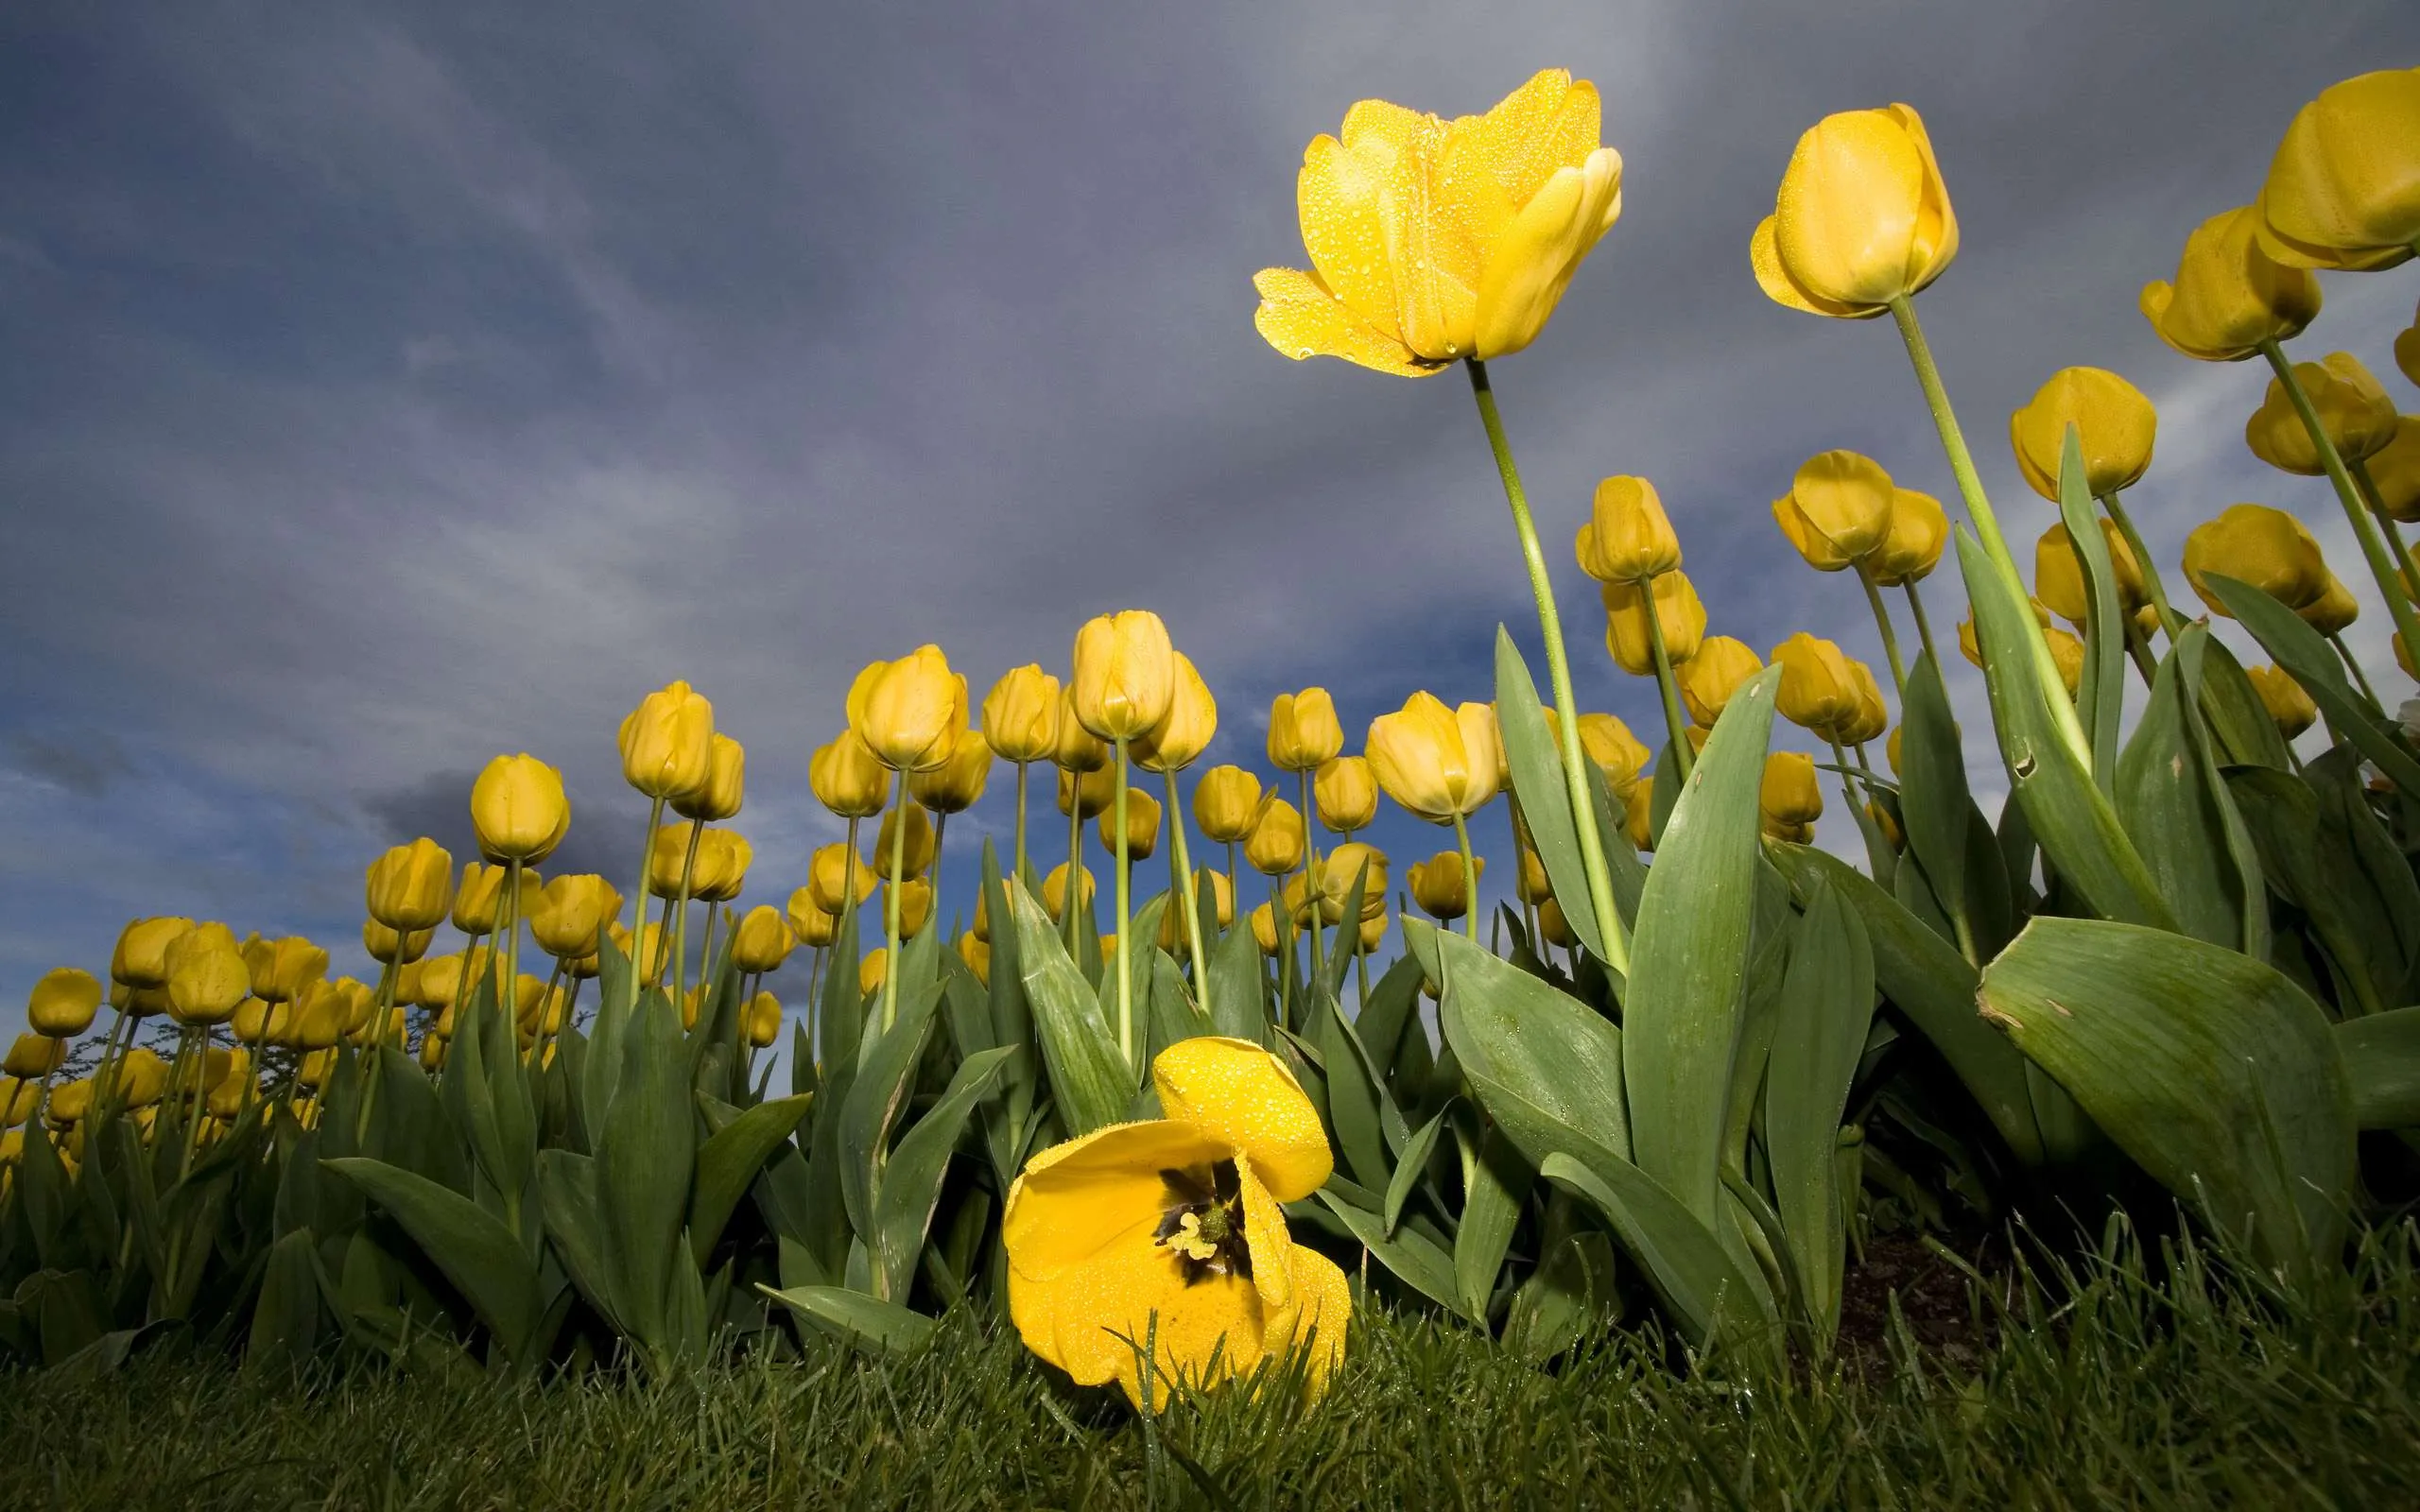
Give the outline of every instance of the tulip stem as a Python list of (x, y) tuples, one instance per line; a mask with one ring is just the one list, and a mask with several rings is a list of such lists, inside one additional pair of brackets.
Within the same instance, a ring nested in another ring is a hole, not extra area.
[(2401, 536), (2393, 516), (2384, 507), (2382, 497), (2363, 459), (2348, 457), (2346, 466), (2377, 523), (2380, 531), (2391, 547), (2400, 571), (2400, 580), (2406, 598), (2420, 592), (2420, 571), (2416, 571), (2409, 547)]
[(2148, 690), (2155, 685), (2156, 661), (2150, 647), (2148, 638), (2135, 623), (2132, 616), (2121, 616), (2126, 646), (2135, 667)]
[(2341, 503), (2405, 645), (2420, 658), (2420, 621), (2407, 593), (2398, 590), (2394, 563), (2339, 452), (2278, 342), (2273, 337), (2261, 339), (2259, 348), (2300, 417)]
[(1080, 782), (1071, 775), (1069, 807), (1069, 845), (1068, 859), (1061, 907), (1061, 921), (1070, 960), (1078, 956), (1077, 902), (1082, 872), (1080, 858), (1082, 833), (1082, 802)]
[(903, 790), (900, 809), (895, 811), (884, 905), (885, 926), (885, 964), (883, 988), (882, 1027), (887, 1035), (895, 1022), (899, 969), (899, 928), (906, 831), (906, 796)]
[(2172, 644), (2184, 627), (2184, 622), (2172, 608), (2155, 561), (2121, 502), (2118, 490), (2113, 490), (2098, 499), (2107, 516), (2116, 526), (2141, 569), (2145, 587), (2163, 628)]
[(1453, 818), (1464, 885), (1464, 914), (1466, 937), (1475, 945), (1478, 937), (1478, 915), (1477, 892), (1478, 873), (1465, 816), (1457, 811)]
[(644, 933), (647, 920), (648, 884), (650, 873), (655, 833), (660, 824), (665, 800), (661, 796), (652, 799), (643, 848), (639, 878), (633, 896), (633, 918), (631, 927), (631, 942), (633, 954), (641, 958), (633, 963), (633, 977), (644, 977), (646, 950)]
[(1315, 976), (1323, 968), (1322, 929), (1323, 901), (1320, 868), (1312, 831), (1313, 806), (1308, 769), (1297, 773), (1305, 839), (1304, 859), (1304, 875), (1305, 901), (1309, 908), (1308, 925), (1312, 971)]
[(517, 952), (519, 929), (518, 899), (523, 861), (517, 856), (508, 859), (505, 896), (499, 901), (498, 911), (501, 920), (498, 927), (506, 932), (500, 1001), (509, 996), (517, 1009)]
[(1865, 560), (1861, 559), (1856, 564), (1856, 572), (1869, 603), (1896, 688), (1904, 704), (1906, 682), (1905, 666), (1887, 606)]
[(938, 915), (941, 894), (942, 867), (943, 859), (946, 826), (950, 815), (948, 811), (940, 811), (935, 815), (933, 850), (929, 882), (932, 905), (928, 912), (928, 919)]
[(1129, 928), (1130, 885), (1128, 816), (1128, 760), (1126, 737), (1121, 734), (1115, 740), (1115, 785), (1113, 800), (1113, 824), (1115, 829), (1115, 957), (1111, 969), (1115, 971), (1118, 1035), (1121, 1053), (1131, 1070), (1134, 1067), (1134, 1056), (1131, 971), (1129, 967)]
[[(2024, 582), (1990, 505), (1910, 299), (1901, 294), (1888, 301), (1961, 494), (1982, 548), (2008, 588), (2021, 600), (2027, 596)], [(2047, 696), (2044, 702), (2062, 738), (2078, 760), (2089, 765), (2090, 747), (2072, 699)], [(2066, 685), (2039, 623), (2029, 625), (2028, 633), (2039, 684), (2048, 691)]]
[[(1539, 616), (1553, 696), (1564, 714), (1560, 731), (1562, 765), (1590, 895), (1590, 907), (1612, 967), (1626, 977), (1630, 969), (1630, 948), (1614, 899), (1610, 872), (1586, 781), (1567, 656), (1546, 561), (1483, 362), (1472, 357), (1465, 364), (1517, 532)], [(1648, 617), (1656, 622), (1651, 594)]]
[[(103, 1051), (94, 1075), (96, 1104), (98, 1100), (97, 1089), (108, 1086), (112, 1065), (120, 1049), (119, 1037), (129, 1021), (128, 1004), (120, 1003), (116, 1007), (112, 1026), (105, 1040)], [(46, 1074), (43, 1085), (44, 1090), (35, 1110), (38, 1117), (43, 1113), (49, 1078)]]
[(1921, 600), (1916, 582), (1912, 577), (1901, 584), (1918, 630), (1920, 642), (1927, 655), (1932, 657), (1937, 676), (1940, 670), (1940, 660), (1934, 643), (1927, 616)]
[(691, 902), (695, 864), (706, 828), (702, 819), (692, 819), (684, 856), (674, 916), (672, 951), (674, 984), (673, 999), (676, 1006), (682, 1005), (686, 986), (685, 971), (686, 963), (685, 941), (688, 909)]
[(1012, 875), (1022, 879), (1027, 868), (1028, 775), (1028, 763), (1020, 760), (1016, 765), (1016, 805), (1014, 830), (1014, 860)]
[(2345, 664), (2355, 682), (2375, 709), (2383, 713), (2384, 706), (2351, 651), (2339, 633), (2326, 637)]
[[(1651, 655), (1668, 736), (1681, 781), (1685, 784), (1693, 769), (1695, 752), (1685, 733), (1687, 727), (1678, 696), (1676, 681), (1651, 589), (1647, 593), (1647, 619)], [(1576, 712), (1566, 704), (1563, 722), (1577, 729)], [(1574, 811), (1580, 815), (1591, 812), (1584, 808)]]
[(1208, 1011), (1209, 980), (1196, 882), (1190, 865), (1177, 771), (1171, 767), (1164, 774), (1167, 794), (1167, 812), (1170, 823), (1172, 881), (1180, 892), (1195, 979), (1196, 995), (1202, 1009)]

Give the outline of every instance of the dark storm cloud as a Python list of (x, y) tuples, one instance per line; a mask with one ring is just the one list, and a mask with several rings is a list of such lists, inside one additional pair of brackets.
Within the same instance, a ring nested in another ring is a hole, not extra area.
[(7, 761), (18, 770), (87, 800), (104, 796), (114, 782), (132, 769), (116, 738), (103, 731), (87, 731), (72, 736), (26, 730), (11, 735), (6, 743)]
[[(1533, 627), (1494, 476), (1459, 377), (1410, 383), (1272, 354), (1251, 330), (1252, 271), (1302, 260), (1290, 191), (1303, 145), (1363, 94), (1471, 112), (1551, 62), (1599, 81), (1628, 207), (1538, 346), (1495, 374), (1572, 621), (1582, 699), (1653, 728), (1652, 702), (1594, 653), (1594, 612), (1564, 547), (1598, 476), (1647, 473), (1673, 509), (1716, 627), (1763, 646), (1809, 625), (1878, 656), (1849, 585), (1795, 565), (1764, 513), (1804, 455), (1850, 444), (1945, 497), (1950, 483), (1890, 330), (1796, 317), (1755, 293), (1744, 251), (1797, 132), (1827, 111), (1906, 98), (1926, 111), (1962, 216), (1966, 250), (1924, 308), (2012, 534), (2040, 528), (1998, 441), (2005, 415), (2057, 366), (2092, 361), (2133, 374), (2163, 405), (2161, 458), (2137, 509), (2169, 559), (2188, 524), (2236, 497), (2292, 505), (2324, 523), (2326, 493), (2258, 472), (2236, 436), (2261, 375), (2186, 363), (2156, 344), (2133, 306), (2199, 218), (2248, 198), (2292, 108), (2336, 77), (2420, 55), (2420, 16), (2400, 3), (1748, 7), (1672, 4), (1176, 9), (696, 6), (601, 16), (591, 8), (13, 7), (0, 23), (0, 475), (11, 542), (0, 564), (0, 815), (15, 840), (0, 877), (31, 905), (0, 936), (0, 977), (97, 955), (127, 914), (169, 908), (347, 936), (367, 857), (418, 832), (467, 853), (467, 777), (495, 751), (530, 749), (564, 765), (579, 819), (554, 869), (631, 870), (645, 816), (614, 764), (614, 723), (645, 688), (687, 676), (751, 750), (752, 901), (779, 901), (835, 827), (804, 794), (804, 753), (837, 728), (847, 677), (866, 660), (937, 639), (980, 686), (1014, 662), (1062, 662), (1080, 615), (1136, 602), (1159, 609), (1221, 695), (1228, 725), (1210, 759), (1251, 759), (1272, 690), (1325, 682), (1355, 730), (1414, 686), (1483, 697), (1493, 624)], [(2310, 347), (2377, 353), (2409, 312), (2412, 281), (2336, 279)], [(127, 760), (89, 803), (46, 758), (67, 730), (109, 730)], [(1383, 841), (1407, 861), (1435, 838), (1391, 820)], [(996, 800), (951, 835), (1006, 834)]]

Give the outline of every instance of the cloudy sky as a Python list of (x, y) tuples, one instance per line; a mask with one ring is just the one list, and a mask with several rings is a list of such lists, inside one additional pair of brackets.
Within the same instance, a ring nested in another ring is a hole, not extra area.
[[(936, 640), (979, 688), (1014, 662), (1059, 666), (1083, 616), (1135, 604), (1161, 611), (1222, 700), (1219, 760), (1256, 761), (1273, 692), (1324, 683), (1355, 733), (1413, 689), (1483, 699), (1495, 623), (1535, 643), (1534, 617), (1467, 385), (1280, 359), (1252, 330), (1253, 270), (1302, 262), (1292, 188), (1304, 144), (1370, 94), (1451, 114), (1480, 110), (1545, 65), (1596, 79), (1626, 169), (1625, 209), (1539, 344), (1495, 372), (1576, 635), (1581, 701), (1656, 729), (1651, 689), (1612, 669), (1567, 542), (1600, 475), (1638, 472), (1660, 487), (1716, 628), (1762, 647), (1806, 627), (1879, 657), (1853, 581), (1799, 565), (1767, 514), (1805, 455), (1848, 445), (1945, 498), (1954, 493), (1890, 324), (1821, 321), (1770, 304), (1749, 276), (1746, 247), (1798, 132), (1827, 112), (1904, 99), (1925, 112), (1962, 220), (1962, 259), (1922, 302), (1929, 332), (2013, 535), (2049, 523), (2006, 458), (2005, 418), (2055, 368), (2089, 362), (2128, 373), (2162, 408), (2158, 458), (2135, 508), (2166, 561), (2195, 521), (2244, 499), (2302, 509), (2349, 582), (2360, 561), (2323, 483), (2266, 472), (2239, 439), (2265, 373), (2189, 363), (2157, 344), (2135, 306), (2200, 218), (2249, 198), (2293, 109), (2338, 77), (2420, 61), (2420, 12), (2403, 0), (2327, 4), (1509, 4), (1181, 8), (742, 5), (453, 7), (33, 4), (0, 18), (0, 1025), (51, 965), (101, 967), (128, 917), (169, 911), (328, 939), (356, 971), (362, 865), (422, 832), (462, 849), (469, 779), (495, 752), (530, 749), (565, 768), (577, 814), (559, 868), (632, 871), (645, 810), (617, 780), (614, 728), (645, 690), (685, 676), (750, 749), (751, 902), (780, 902), (835, 827), (806, 794), (804, 769), (858, 665)], [(2385, 351), (2420, 292), (2413, 269), (2334, 280), (2302, 355), (2350, 348), (2395, 384)], [(2364, 580), (2354, 641), (2384, 669), (2382, 610)], [(1378, 835), (1403, 864), (1442, 838), (1395, 816)], [(997, 798), (952, 833), (955, 843), (1008, 825)], [(1959, 664), (1952, 693), (1978, 729), (1980, 687)]]

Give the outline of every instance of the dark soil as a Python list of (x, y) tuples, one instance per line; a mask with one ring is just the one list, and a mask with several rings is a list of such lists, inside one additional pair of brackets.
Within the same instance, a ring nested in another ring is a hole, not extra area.
[[(1909, 1341), (1924, 1354), (1957, 1367), (1972, 1366), (1993, 1347), (1998, 1322), (1990, 1299), (1978, 1295), (1968, 1271), (1919, 1238), (1902, 1233), (1872, 1235), (1849, 1266), (1844, 1280), (1839, 1347), (1846, 1357), (1872, 1376), (1888, 1377), (1894, 1368), (1889, 1342), (1899, 1326), (1893, 1322), (1893, 1301)], [(2008, 1268), (2004, 1247), (1981, 1236), (1945, 1246), (1991, 1282)]]

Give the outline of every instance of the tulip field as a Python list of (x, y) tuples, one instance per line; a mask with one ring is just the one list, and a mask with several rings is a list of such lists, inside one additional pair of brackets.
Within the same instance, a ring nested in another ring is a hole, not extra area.
[[(0, 1339), (9, 1504), (2408, 1504), (2420, 1496), (2420, 622), (2419, 313), (2383, 378), (2327, 343), (2321, 279), (2406, 278), (2420, 249), (2420, 69), (2345, 78), (2295, 113), (2248, 201), (2194, 226), (2138, 311), (2183, 363), (2253, 362), (2270, 377), (2246, 444), (2342, 518), (2360, 559), (2329, 562), (2308, 522), (2259, 504), (2219, 508), (2164, 562), (2129, 515), (2159, 417), (2126, 376), (2068, 367), (2007, 419), (1959, 414), (1918, 311), (1961, 250), (1951, 186), (1915, 108), (1847, 110), (1805, 130), (1735, 277), (1815, 319), (1890, 319), (1958, 488), (1935, 499), (1848, 448), (1807, 457), (1771, 516), (1881, 665), (1809, 631), (1765, 647), (1719, 632), (1684, 563), (1712, 557), (1642, 476), (1605, 477), (1580, 519), (1530, 498), (1492, 375), (1537, 339), (1623, 205), (1594, 85), (1548, 69), (1481, 114), (1450, 119), (1365, 99), (1305, 150), (1296, 185), (1304, 266), (1258, 272), (1256, 326), (1276, 355), (1469, 385), (1536, 608), (1539, 659), (1498, 630), (1489, 703), (1411, 690), (1360, 731), (1314, 686), (1275, 699), (1263, 765), (1204, 765), (1222, 710), (1194, 661), (1148, 608), (1069, 623), (1070, 655), (973, 689), (938, 644), (865, 666), (808, 761), (744, 750), (688, 680), (644, 694), (619, 726), (620, 773), (650, 809), (615, 875), (547, 870), (576, 820), (559, 769), (532, 753), (497, 754), (465, 794), (477, 856), (421, 837), (366, 860), (360, 937), (375, 979), (334, 976), (324, 945), (180, 916), (132, 919), (109, 960), (63, 961), (35, 987), (0, 1090)], [(800, 771), (838, 833), (801, 876), (767, 879), (741, 830), (752, 774)], [(1599, 648), (1661, 711), (1651, 727), (1580, 708), (1571, 668)], [(1012, 801), (1014, 821), (945, 896), (938, 871), (952, 816)], [(1974, 460), (2004, 438), (2051, 525), (2029, 543)], [(2366, 600), (2386, 604), (2399, 666), (2363, 665), (2342, 635)], [(1393, 856), (1365, 839), (1385, 804), (1434, 827), (1431, 853)], [(1979, 667), (1989, 719), (1952, 716), (1949, 656)], [(1547, 563), (1569, 552), (1599, 600), (1558, 603)], [(1488, 856), (1470, 821), (1494, 810), (1513, 842)], [(1996, 813), (1969, 782), (2005, 773)]]

